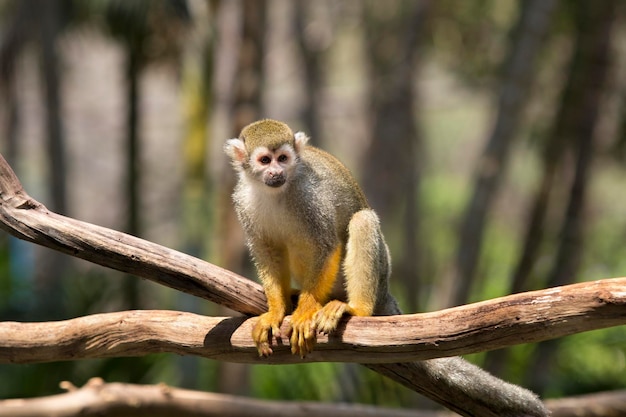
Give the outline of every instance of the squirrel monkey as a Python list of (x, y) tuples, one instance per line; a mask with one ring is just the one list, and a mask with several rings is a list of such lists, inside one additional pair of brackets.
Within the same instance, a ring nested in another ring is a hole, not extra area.
[(261, 356), (271, 355), (270, 335), (279, 336), (281, 322), (290, 309), (291, 279), (295, 280), (300, 288), (298, 303), (292, 315), (290, 344), (292, 352), (303, 357), (312, 350), (318, 332), (328, 333), (334, 330), (344, 314), (361, 316), (398, 314), (399, 310), (387, 287), (391, 264), (388, 249), (381, 232), (378, 217), (369, 207), (364, 194), (347, 168), (333, 156), (307, 144), (309, 138), (302, 132), (295, 133), (284, 123), (272, 120), (261, 120), (245, 127), (238, 138), (227, 140), (225, 148), (239, 177), (233, 196), (237, 215), (245, 230), (248, 246), (253, 256), (268, 302), (268, 311), (260, 316), (252, 335)]
[[(317, 332), (328, 333), (336, 329), (339, 321), (344, 314), (361, 316), (402, 314), (395, 300), (388, 292), (388, 280), (391, 270), (389, 252), (380, 229), (378, 217), (369, 207), (362, 191), (346, 167), (330, 154), (308, 145), (308, 137), (302, 132), (295, 133), (284, 123), (272, 120), (261, 120), (245, 127), (238, 138), (228, 140), (224, 148), (239, 176), (233, 196), (236, 212), (246, 234), (248, 246), (252, 254), (267, 297), (269, 310), (260, 316), (251, 334), (261, 356), (271, 355), (271, 336), (280, 337), (280, 324), (291, 307), (291, 278), (300, 285), (299, 301), (292, 315), (290, 341), (292, 353), (304, 356), (312, 351)], [(467, 407), (468, 415), (474, 415), (471, 404), (488, 404), (494, 415), (511, 416), (548, 416), (548, 411), (534, 394), (522, 388), (505, 382), (460, 358), (454, 357), (415, 362), (406, 364), (426, 388), (421, 392), (435, 400), (441, 400), (442, 395), (461, 398), (464, 405), (457, 403), (456, 412)]]

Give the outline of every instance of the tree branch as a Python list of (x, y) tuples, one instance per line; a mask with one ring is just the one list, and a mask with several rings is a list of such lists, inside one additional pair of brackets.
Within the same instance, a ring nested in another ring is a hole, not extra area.
[(53, 213), (40, 203), (30, 197), (24, 190), (19, 180), (5, 159), (0, 154), (0, 227), (16, 237), (107, 267), (132, 274), (155, 282), (217, 303), (244, 314), (257, 315), (266, 311), (266, 299), (261, 286), (232, 272), (196, 258), (139, 238)]
[(363, 417), (384, 415), (391, 417), (451, 417), (455, 414), (443, 412), (420, 412), (362, 405), (330, 404), (307, 402), (267, 401), (229, 395), (210, 393), (173, 388), (163, 384), (152, 386), (145, 386), (122, 383), (105, 383), (99, 378), (93, 378), (85, 386), (78, 389), (70, 386), (70, 392), (41, 398), (0, 400), (0, 417), (43, 417), (50, 416), (53, 409), (55, 417), (73, 417), (79, 415), (83, 417), (142, 417), (148, 415), (154, 417), (176, 416), (181, 417), (209, 417), (213, 416), (246, 417), (274, 417), (279, 416), (302, 417), (321, 415), (329, 417)]
[[(229, 417), (246, 417), (252, 415), (256, 417), (277, 416), (304, 417), (314, 415), (323, 415), (329, 417), (384, 416), (395, 417), (452, 417), (458, 415), (451, 412), (404, 410), (363, 405), (327, 404), (316, 402), (295, 402), (259, 400), (236, 396), (179, 389), (162, 384), (149, 386), (121, 383), (105, 383), (101, 378), (93, 378), (84, 386), (78, 389), (66, 381), (60, 384), (69, 392), (61, 394), (37, 398), (0, 400), (0, 417), (30, 417), (49, 416), (53, 409), (55, 417), (73, 417), (79, 414), (84, 417), (104, 417), (108, 416), (123, 417), (160, 416), (197, 417), (224, 416), (227, 409)], [(598, 417), (624, 415), (626, 411), (626, 391), (613, 391), (545, 401), (553, 417)]]
[(595, 393), (559, 399), (553, 399), (546, 401), (546, 405), (550, 409), (552, 413), (551, 417), (599, 417), (622, 416), (626, 416), (626, 391), (623, 390)]
[[(63, 321), (36, 323), (0, 322), (0, 363), (31, 363), (106, 357), (139, 356), (162, 352), (199, 356), (231, 362), (280, 364), (327, 361), (377, 364), (425, 360), (440, 357), (461, 355), (550, 339), (585, 331), (613, 326), (626, 323), (626, 277), (578, 284), (519, 294), (429, 313), (379, 317), (347, 317), (337, 332), (329, 337), (320, 336), (315, 350), (303, 360), (290, 353), (288, 338), (279, 339), (274, 354), (268, 358), (259, 358), (250, 334), (257, 318), (233, 317), (209, 317), (174, 311), (127, 311), (92, 315)], [(282, 334), (288, 334), (288, 318), (283, 324)]]

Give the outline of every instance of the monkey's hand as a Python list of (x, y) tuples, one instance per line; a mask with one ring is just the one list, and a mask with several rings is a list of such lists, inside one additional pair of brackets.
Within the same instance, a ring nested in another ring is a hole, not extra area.
[(258, 319), (252, 331), (252, 337), (256, 345), (260, 357), (267, 357), (273, 353), (270, 344), (270, 335), (276, 338), (281, 337), (280, 326), (284, 318), (283, 314), (273, 311), (269, 311), (257, 317)]
[(302, 293), (299, 300), (298, 305), (291, 318), (291, 334), (290, 341), (292, 354), (298, 354), (302, 359), (312, 351), (316, 341), (316, 331), (313, 319), (314, 315), (323, 307), (313, 297), (308, 294)]
[(317, 331), (324, 334), (328, 334), (336, 329), (340, 320), (344, 314), (355, 315), (351, 308), (347, 303), (337, 300), (333, 300), (326, 304), (323, 308), (316, 313), (313, 318), (314, 324)]

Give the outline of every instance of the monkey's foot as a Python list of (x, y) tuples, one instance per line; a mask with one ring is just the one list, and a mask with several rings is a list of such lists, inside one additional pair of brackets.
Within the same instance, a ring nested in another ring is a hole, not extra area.
[(351, 308), (347, 303), (337, 300), (333, 300), (325, 304), (323, 308), (316, 313), (313, 319), (317, 332), (325, 334), (328, 334), (336, 329), (340, 320), (344, 314), (352, 314)]
[(314, 303), (316, 305), (311, 305), (300, 307), (300, 304), (294, 312), (291, 319), (291, 334), (290, 341), (292, 354), (296, 354), (303, 358), (308, 354), (311, 353), (316, 342), (316, 332), (313, 317), (318, 312), (321, 307), (321, 305)]
[(281, 336), (280, 327), (285, 315), (270, 311), (259, 316), (257, 321), (252, 331), (252, 338), (256, 345), (260, 357), (267, 357), (273, 353), (270, 342), (272, 336), (277, 338)]

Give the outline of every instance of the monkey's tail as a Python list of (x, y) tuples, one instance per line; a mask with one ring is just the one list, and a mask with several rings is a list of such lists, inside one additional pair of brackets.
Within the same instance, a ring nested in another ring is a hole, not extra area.
[[(551, 414), (536, 395), (528, 390), (496, 378), (482, 369), (458, 357), (450, 357), (418, 362), (366, 365), (371, 369), (402, 383), (412, 389), (416, 389), (422, 394), (464, 416), (497, 417), (520, 417), (525, 416), (546, 417)], [(410, 381), (419, 381), (418, 387)]]
[[(459, 357), (449, 357), (416, 362), (387, 364), (369, 364), (368, 367), (397, 381), (431, 399), (464, 416), (481, 417), (548, 417), (550, 413), (536, 394), (528, 390), (500, 379)], [(386, 310), (379, 315), (402, 314), (395, 299), (389, 295)], [(412, 383), (419, 380), (419, 384)]]

